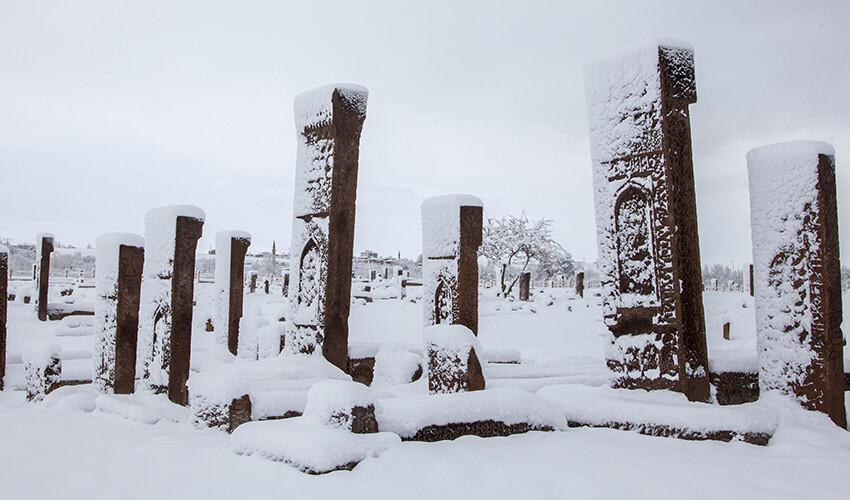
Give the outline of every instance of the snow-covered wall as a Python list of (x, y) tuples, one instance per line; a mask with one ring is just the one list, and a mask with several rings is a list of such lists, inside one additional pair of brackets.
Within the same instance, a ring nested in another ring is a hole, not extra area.
[(350, 300), (350, 285), (360, 133), (365, 116), (368, 92), (364, 87), (347, 84), (334, 84), (309, 91), (296, 96), (294, 108), (297, 134), (297, 153), (291, 254), (291, 316), (294, 326), (287, 334), (286, 348), (292, 352), (311, 353), (321, 350), (327, 359), (344, 370), (347, 363), (347, 324)]
[(794, 396), (807, 407), (827, 412), (836, 422), (844, 420), (843, 336), (840, 329), (841, 306), (834, 148), (828, 144), (812, 141), (800, 141), (760, 147), (750, 151), (747, 156), (749, 174), (759, 378), (761, 391), (776, 390)]
[(200, 208), (189, 205), (172, 205), (149, 210), (145, 219), (145, 257), (141, 295), (138, 347), (139, 356), (143, 363), (143, 377), (147, 385), (154, 390), (162, 391), (169, 386), (169, 373), (171, 365), (171, 341), (173, 321), (173, 293), (177, 247), (176, 243), (178, 218), (183, 217), (204, 223), (205, 214)]
[[(95, 338), (92, 357), (94, 365), (93, 378), (93, 386), (103, 392), (113, 392), (115, 387), (119, 317), (119, 301), (128, 299), (120, 297), (119, 280), (121, 274), (121, 247), (129, 247), (139, 249), (144, 249), (144, 239), (139, 235), (128, 233), (109, 233), (98, 236), (96, 240), (96, 285), (95, 314)], [(132, 263), (124, 262), (124, 267)], [(131, 361), (135, 365), (135, 356)], [(119, 319), (126, 321), (127, 317)], [(134, 283), (135, 288), (139, 283)]]
[(585, 67), (585, 82), (592, 157), (600, 277), (602, 282), (604, 320), (613, 335), (614, 348), (608, 352), (618, 355), (608, 363), (615, 373), (615, 383), (626, 387), (673, 388), (689, 393), (690, 378), (698, 379), (697, 399), (708, 399), (707, 365), (704, 319), (701, 300), (701, 285), (688, 111), (688, 105), (696, 101), (692, 47), (683, 42), (664, 41), (630, 48), (594, 61)]

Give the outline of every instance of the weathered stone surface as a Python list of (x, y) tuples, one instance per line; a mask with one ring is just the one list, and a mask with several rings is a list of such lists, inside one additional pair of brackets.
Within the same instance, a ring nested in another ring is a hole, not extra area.
[(58, 347), (51, 346), (42, 352), (34, 352), (25, 357), (24, 363), (27, 393), (27, 401), (40, 401), (53, 390), (59, 387), (61, 383), (62, 362)]
[(749, 175), (759, 377), (761, 392), (777, 391), (790, 395), (807, 408), (824, 412), (840, 427), (846, 428), (843, 357), (842, 308), (834, 148), (826, 143), (807, 141), (771, 145), (751, 150), (747, 156)]
[(216, 321), (216, 338), (218, 342), (226, 346), (231, 353), (237, 355), (240, 319), (243, 315), (244, 275), (244, 265), (246, 252), (251, 243), (251, 234), (239, 231), (223, 231), (216, 234), (216, 246), (222, 248), (216, 252), (216, 284), (217, 298)]
[(578, 272), (576, 275), (576, 283), (575, 288), (576, 294), (583, 298), (584, 294), (584, 280), (585, 276), (584, 272)]
[(95, 328), (96, 336), (93, 355), (94, 369), (94, 384), (99, 390), (119, 394), (134, 393), (141, 284), (144, 259), (143, 239), (139, 235), (108, 234), (99, 236), (96, 244), (97, 254), (97, 300), (95, 308)]
[(688, 106), (696, 101), (692, 48), (669, 45), (653, 45), (588, 65), (585, 74), (592, 149), (599, 257), (605, 323), (615, 338), (607, 363), (614, 373), (615, 387), (678, 390), (691, 400), (706, 401), (710, 398), (694, 183)]
[(725, 372), (721, 373), (711, 373), (710, 380), (716, 391), (716, 399), (719, 405), (736, 405), (756, 401), (759, 396), (759, 386), (758, 373), (738, 372)]
[(529, 296), (531, 276), (531, 272), (525, 272), (520, 275), (519, 282), (519, 301), (529, 301)]
[(435, 442), (443, 440), (453, 440), (463, 436), (472, 435), (480, 437), (496, 437), (527, 433), (531, 431), (553, 431), (552, 427), (540, 426), (533, 426), (527, 423), (507, 424), (503, 422), (491, 420), (463, 423), (455, 423), (443, 425), (433, 425), (421, 429), (412, 437), (402, 437), (403, 441), (414, 441)]
[(298, 146), (290, 272), (292, 276), (292, 289), (290, 299), (291, 318), (295, 327), (286, 342), (287, 348), (294, 352), (309, 353), (321, 351), (327, 360), (343, 370), (347, 368), (348, 337), (356, 194), (360, 135), (365, 117), (368, 92), (363, 86), (335, 85), (312, 90), (298, 96), (295, 103)]
[(49, 285), (50, 255), (54, 249), (54, 238), (52, 234), (42, 233), (37, 236), (36, 246), (38, 251), (36, 261), (36, 298), (35, 307), (37, 312), (37, 316), (40, 321), (47, 321), (48, 317), (48, 291)]
[(375, 357), (366, 357), (364, 358), (357, 358), (349, 359), (347, 372), (348, 372), (354, 382), (358, 382), (368, 386), (370, 386), (373, 380), (374, 373)]

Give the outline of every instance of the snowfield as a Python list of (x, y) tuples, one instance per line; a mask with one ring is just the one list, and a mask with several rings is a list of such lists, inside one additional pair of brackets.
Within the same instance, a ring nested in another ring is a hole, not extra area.
[[(38, 403), (25, 403), (22, 352), (32, 342), (55, 342), (63, 351), (63, 365), (78, 371), (91, 370), (92, 335), (56, 336), (65, 322), (37, 322), (32, 307), (19, 299), (9, 303), (7, 389), (0, 394), (0, 481), (4, 498), (275, 498), (286, 497), (325, 498), (355, 494), (378, 498), (633, 498), (793, 498), (846, 499), (850, 490), (850, 433), (836, 427), (823, 415), (802, 410), (768, 397), (765, 404), (781, 415), (769, 446), (652, 437), (613, 429), (579, 428), (484, 439), (473, 436), (434, 443), (402, 441), (361, 462), (355, 469), (316, 476), (305, 474), (285, 463), (234, 453), (231, 436), (219, 430), (197, 430), (190, 422), (190, 410), (170, 404), (164, 397), (141, 393), (131, 397), (97, 396), (85, 386), (63, 387)], [(482, 289), (479, 339), (486, 359), (500, 361), (521, 359), (521, 364), (490, 364), (484, 367), (487, 387), (536, 392), (547, 386), (570, 384), (587, 386), (586, 395), (603, 390), (608, 378), (603, 355), (607, 339), (597, 290), (588, 290), (584, 300), (563, 289), (536, 289), (530, 303), (498, 300), (491, 289)], [(383, 345), (395, 344), (422, 355), (422, 306), (407, 300), (377, 300), (369, 304), (353, 303), (350, 323), (352, 349), (375, 353)], [(710, 363), (750, 366), (755, 362), (754, 308), (751, 297), (737, 293), (705, 292)], [(216, 362), (214, 333), (203, 329), (214, 300), (214, 284), (197, 284), (192, 366)], [(273, 286), (271, 294), (246, 294), (245, 312), (269, 318), (286, 313), (285, 302)], [(426, 395), (428, 385), (421, 382), (379, 388), (395, 394)], [(77, 301), (94, 300), (94, 289), (78, 288), (72, 296)], [(731, 322), (731, 341), (722, 339), (722, 324)], [(22, 289), (28, 282), (10, 282), (10, 289)], [(570, 393), (553, 387), (537, 393)]]

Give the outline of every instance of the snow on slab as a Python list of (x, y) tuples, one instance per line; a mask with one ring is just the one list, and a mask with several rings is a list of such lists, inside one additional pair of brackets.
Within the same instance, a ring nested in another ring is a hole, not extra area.
[(735, 349), (714, 349), (710, 351), (709, 364), (709, 370), (711, 374), (718, 373), (738, 372), (745, 373), (758, 373), (759, 368), (758, 357), (755, 350)]
[(611, 426), (624, 423), (630, 428), (646, 428), (665, 427), (691, 435), (704, 436), (714, 433), (729, 431), (740, 437), (750, 434), (772, 435), (778, 424), (778, 418), (774, 413), (763, 408), (757, 402), (733, 406), (720, 406), (688, 401), (682, 394), (666, 391), (635, 391), (602, 387), (596, 388), (578, 385), (547, 386), (536, 392), (538, 396), (551, 402), (563, 409), (569, 422), (581, 425), (600, 426)]
[(302, 93), (296, 96), (294, 102), (294, 110), (296, 127), (299, 132), (305, 128), (319, 125), (332, 119), (333, 113), (333, 104), (332, 99), (335, 92), (342, 98), (354, 107), (361, 115), (366, 113), (369, 90), (361, 85), (346, 83), (337, 83), (323, 86)]
[(250, 393), (252, 417), (254, 421), (281, 418), (287, 416), (303, 415), (307, 402), (307, 390), (278, 390), (274, 391), (264, 390), (252, 390)]
[(396, 433), (403, 438), (411, 438), (424, 428), (432, 426), (440, 426), (458, 423), (471, 423), (491, 420), (509, 425), (526, 423), (535, 429), (548, 429), (563, 430), (567, 427), (563, 411), (551, 403), (526, 391), (510, 388), (502, 388), (451, 394), (441, 394), (380, 399), (376, 402), (376, 416), (380, 430)]
[(483, 207), (483, 201), (476, 196), (463, 194), (452, 194), (429, 198), (423, 201), (421, 205), (423, 244), (423, 255), (427, 257), (455, 257), (460, 249), (460, 207), (465, 206)]
[(337, 428), (326, 427), (314, 420), (302, 417), (288, 419), (246, 423), (237, 428), (231, 435), (231, 448), (238, 455), (257, 455), (271, 460), (284, 462), (304, 472), (318, 474), (353, 468), (358, 463), (370, 457), (376, 457), (386, 450), (401, 443), (399, 436), (388, 432), (381, 432), (370, 434), (356, 434)]
[(102, 412), (120, 416), (138, 422), (150, 425), (156, 424), (162, 417), (161, 413), (155, 409), (137, 402), (132, 399), (132, 395), (123, 395), (101, 394), (95, 400), (96, 409)]

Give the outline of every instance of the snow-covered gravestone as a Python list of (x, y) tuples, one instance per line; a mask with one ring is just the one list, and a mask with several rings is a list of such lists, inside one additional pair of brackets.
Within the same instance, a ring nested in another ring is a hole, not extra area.
[(599, 258), (605, 323), (615, 338), (607, 353), (607, 363), (614, 373), (617, 388), (671, 389), (683, 392), (690, 400), (706, 401), (710, 398), (698, 235), (688, 106), (697, 101), (692, 49), (685, 44), (670, 42), (631, 49), (588, 65), (585, 69), (586, 92), (591, 141)]
[(141, 283), (144, 260), (144, 240), (140, 235), (125, 233), (110, 233), (99, 236), (96, 241), (96, 266), (95, 339), (93, 357), (94, 366), (93, 383), (97, 390), (119, 394), (134, 393)]
[(531, 272), (524, 272), (520, 274), (519, 283), (519, 301), (528, 301), (530, 293), (530, 284)]
[(50, 263), (50, 255), (54, 250), (54, 235), (47, 233), (38, 233), (36, 240), (36, 247), (37, 251), (36, 264), (36, 280), (35, 285), (37, 293), (35, 299), (35, 308), (37, 312), (37, 316), (40, 321), (46, 321), (48, 316), (47, 312)]
[(139, 346), (144, 364), (143, 377), (148, 387), (157, 392), (167, 392), (170, 400), (178, 404), (188, 405), (186, 382), (189, 376), (191, 345), (191, 331), (193, 311), (194, 271), (197, 241), (201, 237), (205, 214), (200, 208), (188, 205), (173, 205), (150, 210), (145, 217), (145, 257), (141, 298), (139, 337)]
[[(477, 251), (482, 242), (483, 204), (479, 198), (469, 195), (446, 195), (425, 200), (421, 205), (423, 240), (423, 309), (425, 327), (440, 325), (464, 325), (466, 329), (449, 329), (438, 335), (426, 335), (426, 349), (428, 357), (429, 386), (432, 393), (484, 389), (484, 381), (475, 350), (467, 347), (463, 330), (470, 332), (473, 336), (477, 335), (478, 321), (478, 272)], [(448, 341), (453, 334), (458, 336), (457, 342), (453, 343)]]
[(246, 252), (251, 242), (251, 235), (243, 231), (221, 231), (216, 234), (215, 282), (216, 290), (216, 302), (214, 326), (216, 339), (219, 344), (226, 346), (232, 354), (237, 355), (239, 333), (239, 322), (243, 312), (244, 274), (244, 265)]
[(576, 279), (575, 290), (576, 294), (583, 298), (585, 285), (584, 286), (585, 272), (578, 272), (576, 275)]
[(2, 391), (4, 386), (4, 382), (6, 358), (6, 343), (7, 333), (6, 329), (8, 300), (8, 274), (9, 252), (8, 248), (4, 245), (0, 245), (0, 391)]
[(285, 344), (292, 352), (311, 353), (321, 350), (326, 359), (341, 369), (347, 370), (348, 337), (356, 194), (360, 136), (366, 113), (368, 91), (361, 86), (337, 84), (318, 88), (301, 94), (295, 100), (295, 117), (298, 142), (290, 271), (292, 275), (292, 289), (290, 295), (291, 317), (295, 326), (288, 334)]
[(807, 408), (824, 412), (839, 426), (846, 427), (843, 359), (842, 306), (834, 149), (825, 142), (803, 141), (764, 146), (750, 151), (747, 156), (749, 174), (757, 339), (760, 392), (775, 390), (791, 395)]

